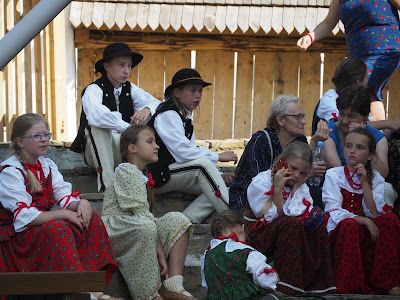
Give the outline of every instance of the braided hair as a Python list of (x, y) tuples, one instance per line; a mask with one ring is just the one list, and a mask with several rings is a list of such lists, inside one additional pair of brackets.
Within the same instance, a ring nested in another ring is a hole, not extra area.
[(210, 229), (212, 237), (215, 238), (218, 236), (223, 236), (226, 231), (235, 229), (238, 226), (242, 226), (244, 223), (244, 219), (236, 212), (232, 210), (228, 210), (219, 213), (213, 218)]

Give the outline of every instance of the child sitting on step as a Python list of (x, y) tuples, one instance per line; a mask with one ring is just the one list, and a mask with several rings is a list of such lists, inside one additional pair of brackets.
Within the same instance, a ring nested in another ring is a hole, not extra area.
[[(18, 117), (13, 124), (11, 135), (11, 147), (13, 155), (1, 163), (0, 180), (0, 272), (34, 272), (67, 271), (79, 272), (88, 271), (105, 271), (107, 284), (117, 267), (107, 232), (97, 213), (92, 212), (90, 204), (87, 200), (80, 198), (80, 191), (72, 192), (71, 184), (66, 182), (53, 161), (44, 157), (47, 151), (52, 134), (49, 130), (48, 122), (42, 116), (32, 113), (28, 113)], [(56, 203), (59, 210), (51, 210)]]
[[(126, 282), (133, 299), (158, 299), (171, 299), (186, 300), (195, 298), (183, 288), (183, 268), (189, 240), (193, 230), (191, 222), (181, 212), (170, 212), (159, 218), (155, 218), (151, 212), (154, 197), (151, 189), (155, 185), (150, 173), (146, 176), (144, 172), (147, 164), (158, 161), (158, 151), (159, 147), (156, 143), (153, 130), (145, 125), (132, 125), (121, 134), (120, 145), (120, 152), (123, 163), (117, 167), (104, 196), (102, 218), (106, 227), (112, 243), (119, 269)], [(161, 276), (167, 279), (163, 282), (164, 290), (162, 297), (158, 293), (161, 286)]]
[(244, 225), (244, 220), (234, 210), (229, 210), (220, 213), (215, 216), (211, 224), (211, 234), (213, 238), (210, 243), (209, 249), (205, 251), (202, 262), (202, 286), (208, 290), (206, 299), (227, 299), (231, 300), (240, 299), (277, 299), (276, 296), (267, 295), (268, 291), (275, 290), (279, 277), (275, 270), (270, 267), (266, 262), (266, 257), (261, 253), (245, 243), (246, 239)]

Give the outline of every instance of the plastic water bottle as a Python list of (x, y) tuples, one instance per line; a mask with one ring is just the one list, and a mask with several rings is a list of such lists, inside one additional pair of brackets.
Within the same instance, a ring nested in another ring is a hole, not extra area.
[[(318, 143), (316, 149), (314, 150), (313, 157), (314, 162), (317, 161), (324, 161), (323, 143), (322, 141), (318, 141)], [(321, 177), (317, 176), (313, 177), (311, 177), (309, 182), (310, 186), (319, 186), (321, 182)]]

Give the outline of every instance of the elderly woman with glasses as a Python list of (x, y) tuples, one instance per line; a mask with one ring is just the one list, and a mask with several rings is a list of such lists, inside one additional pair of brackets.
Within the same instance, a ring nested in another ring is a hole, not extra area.
[[(264, 171), (270, 169), (274, 161), (292, 141), (297, 140), (307, 143), (304, 127), (306, 123), (304, 114), (299, 104), (299, 98), (287, 95), (281, 95), (272, 103), (267, 121), (267, 125), (265, 129), (256, 132), (247, 145), (241, 158), (237, 168), (234, 180), (229, 190), (229, 204), (230, 208), (238, 211), (243, 214), (247, 201), (247, 189), (253, 177)], [(329, 130), (325, 121), (320, 121), (315, 132), (310, 141), (310, 149), (315, 150), (318, 141), (325, 141), (329, 136)], [(310, 176), (324, 176), (326, 169), (325, 162), (314, 162)]]

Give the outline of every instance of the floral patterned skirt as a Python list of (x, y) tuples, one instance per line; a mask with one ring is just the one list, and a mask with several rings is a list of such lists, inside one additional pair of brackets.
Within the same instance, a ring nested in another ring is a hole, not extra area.
[(72, 224), (62, 220), (51, 221), (41, 225), (28, 227), (26, 230), (18, 233), (10, 239), (6, 241), (0, 242), (0, 272), (36, 272), (59, 271), (97, 271), (101, 270), (106, 271), (106, 281), (108, 283), (117, 266), (107, 232), (102, 222), (97, 213), (93, 212), (89, 229), (88, 231), (82, 232)]
[(285, 216), (277, 219), (254, 230), (254, 222), (248, 220), (246, 223), (250, 245), (257, 249), (269, 258), (273, 257), (274, 263), (274, 267), (279, 275), (280, 279), (278, 283), (277, 290), (286, 294), (291, 295), (304, 293), (327, 294), (336, 292), (331, 261), (331, 253), (328, 234), (326, 230), (325, 226), (320, 226), (313, 231), (306, 232), (302, 223), (297, 217), (289, 217)]
[(349, 218), (341, 221), (332, 233), (330, 237), (332, 248), (335, 278), (338, 291), (347, 294), (386, 294), (392, 288), (400, 283), (400, 222), (397, 216), (392, 213), (388, 213), (372, 219), (379, 229), (380, 233), (376, 243), (372, 243), (370, 233), (366, 227), (359, 224), (356, 220)]

